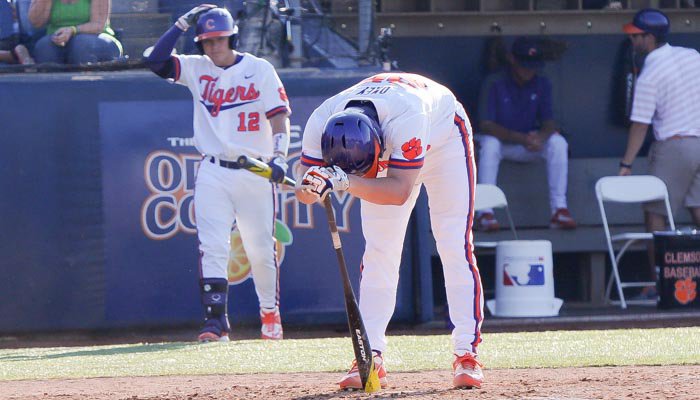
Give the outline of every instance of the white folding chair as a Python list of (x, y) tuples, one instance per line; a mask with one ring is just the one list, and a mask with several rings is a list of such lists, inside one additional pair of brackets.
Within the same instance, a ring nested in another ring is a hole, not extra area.
[[(514, 224), (508, 207), (508, 203), (505, 194), (500, 188), (495, 185), (489, 184), (476, 184), (475, 203), (475, 211), (479, 211), (485, 209), (500, 208), (504, 208), (508, 218), (510, 229), (512, 232), (515, 239), (518, 239)], [(478, 248), (490, 248), (495, 249), (497, 246), (497, 242), (489, 241), (483, 241), (481, 242), (475, 242), (474, 246)]]
[[(595, 188), (612, 266), (611, 274), (606, 289), (606, 300), (614, 304), (618, 303), (610, 300), (613, 280), (616, 284), (621, 308), (626, 309), (628, 304), (649, 304), (654, 302), (647, 300), (625, 300), (623, 289), (630, 287), (637, 287), (654, 286), (656, 282), (621, 282), (618, 265), (621, 258), (632, 245), (640, 241), (648, 241), (653, 240), (653, 234), (648, 232), (629, 232), (611, 235), (603, 202), (628, 203), (639, 203), (663, 200), (667, 211), (668, 219), (671, 230), (676, 230), (670, 207), (667, 189), (663, 181), (655, 176), (643, 175), (640, 176), (609, 176), (600, 178), (597, 182)], [(619, 245), (619, 251), (614, 249)]]

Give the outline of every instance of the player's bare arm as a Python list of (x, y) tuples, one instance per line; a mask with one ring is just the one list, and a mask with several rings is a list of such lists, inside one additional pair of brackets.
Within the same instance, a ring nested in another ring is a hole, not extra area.
[(270, 118), (270, 122), (273, 134), (276, 133), (286, 133), (288, 137), (290, 133), (290, 122), (287, 113), (280, 113)]
[[(625, 153), (622, 159), (622, 163), (629, 165), (632, 165), (636, 157), (644, 142), (648, 129), (649, 125), (633, 121), (630, 127), (627, 145)], [(621, 167), (618, 174), (622, 176), (631, 174), (631, 168)]]
[(348, 192), (357, 197), (375, 204), (388, 205), (403, 205), (409, 197), (412, 191), (420, 171), (419, 169), (395, 169), (389, 168), (387, 176), (383, 178), (364, 178), (352, 175), (348, 175), (349, 185)]

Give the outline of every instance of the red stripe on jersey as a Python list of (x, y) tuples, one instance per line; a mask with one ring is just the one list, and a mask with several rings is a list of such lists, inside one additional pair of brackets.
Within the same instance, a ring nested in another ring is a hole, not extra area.
[(422, 167), (424, 163), (424, 159), (422, 157), (421, 159), (408, 161), (402, 160), (390, 159), (387, 165), (391, 168), (404, 169), (418, 169)]
[(317, 159), (303, 154), (302, 155), (300, 160), (302, 165), (311, 167), (312, 166), (324, 166), (328, 165), (321, 159)]
[(285, 105), (284, 105), (272, 109), (272, 110), (266, 112), (266, 116), (268, 119), (273, 117), (274, 116), (283, 112), (286, 112), (287, 114), (291, 114), (291, 110)]

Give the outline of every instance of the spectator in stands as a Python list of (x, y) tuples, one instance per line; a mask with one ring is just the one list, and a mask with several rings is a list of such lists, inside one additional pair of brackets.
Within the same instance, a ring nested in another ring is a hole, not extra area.
[(110, 9), (110, 0), (32, 0), (29, 12), (29, 21), (37, 28), (46, 26), (46, 35), (37, 42), (34, 51), (37, 63), (50, 62), (65, 64), (80, 64), (116, 60), (122, 56), (122, 47), (120, 43), (114, 36), (114, 32), (109, 25)]
[(17, 19), (17, 14), (13, 4), (5, 0), (0, 0), (0, 65), (7, 64), (33, 64), (34, 62), (26, 46), (20, 42), (20, 38), (19, 25)]
[[(520, 37), (515, 40), (508, 56), (509, 67), (494, 80), (485, 84), (481, 91), (479, 105), (481, 134), (475, 137), (479, 144), (478, 183), (496, 184), (499, 166), (502, 159), (524, 162), (530, 162), (545, 159), (547, 164), (550, 204), (552, 215), (550, 221), (550, 228), (574, 229), (576, 224), (567, 207), (566, 195), (568, 168), (568, 144), (565, 138), (559, 134), (557, 125), (552, 116), (552, 92), (550, 80), (536, 73), (544, 64), (539, 44), (536, 40), (525, 37)], [(484, 210), (477, 216), (477, 230), (494, 231), (500, 228), (492, 210)]]
[[(655, 141), (650, 148), (648, 157), (650, 172), (664, 181), (668, 189), (671, 209), (674, 214), (683, 206), (690, 210), (695, 225), (700, 227), (700, 107), (700, 54), (695, 49), (671, 46), (666, 40), (670, 25), (668, 17), (657, 9), (643, 9), (636, 13), (632, 22), (624, 25), (623, 30), (629, 37), (635, 51), (647, 54), (635, 87), (627, 148), (620, 163), (619, 176), (632, 174), (633, 163), (644, 142), (649, 126), (653, 127)], [(649, 232), (666, 230), (666, 211), (664, 205), (657, 202), (644, 205), (646, 227)], [(649, 251), (652, 278), (656, 278), (653, 248), (651, 245)], [(656, 298), (655, 288), (648, 287), (642, 293), (642, 297)]]

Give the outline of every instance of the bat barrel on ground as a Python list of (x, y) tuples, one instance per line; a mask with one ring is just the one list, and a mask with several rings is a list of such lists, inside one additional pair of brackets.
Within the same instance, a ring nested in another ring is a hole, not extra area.
[(350, 281), (334, 214), (334, 210), (331, 201), (331, 197), (329, 194), (324, 200), (324, 205), (326, 212), (333, 245), (335, 249), (344, 290), (345, 303), (349, 329), (352, 340), (355, 356), (359, 373), (364, 390), (369, 393), (374, 392), (380, 389), (380, 384), (378, 374), (375, 368), (372, 351), (357, 302)]
[[(272, 170), (269, 165), (260, 160), (242, 155), (236, 160), (240, 168), (245, 169), (260, 176), (265, 178), (270, 179), (272, 175)], [(284, 180), (282, 183), (292, 187), (296, 185), (295, 181), (289, 177), (285, 176)]]

